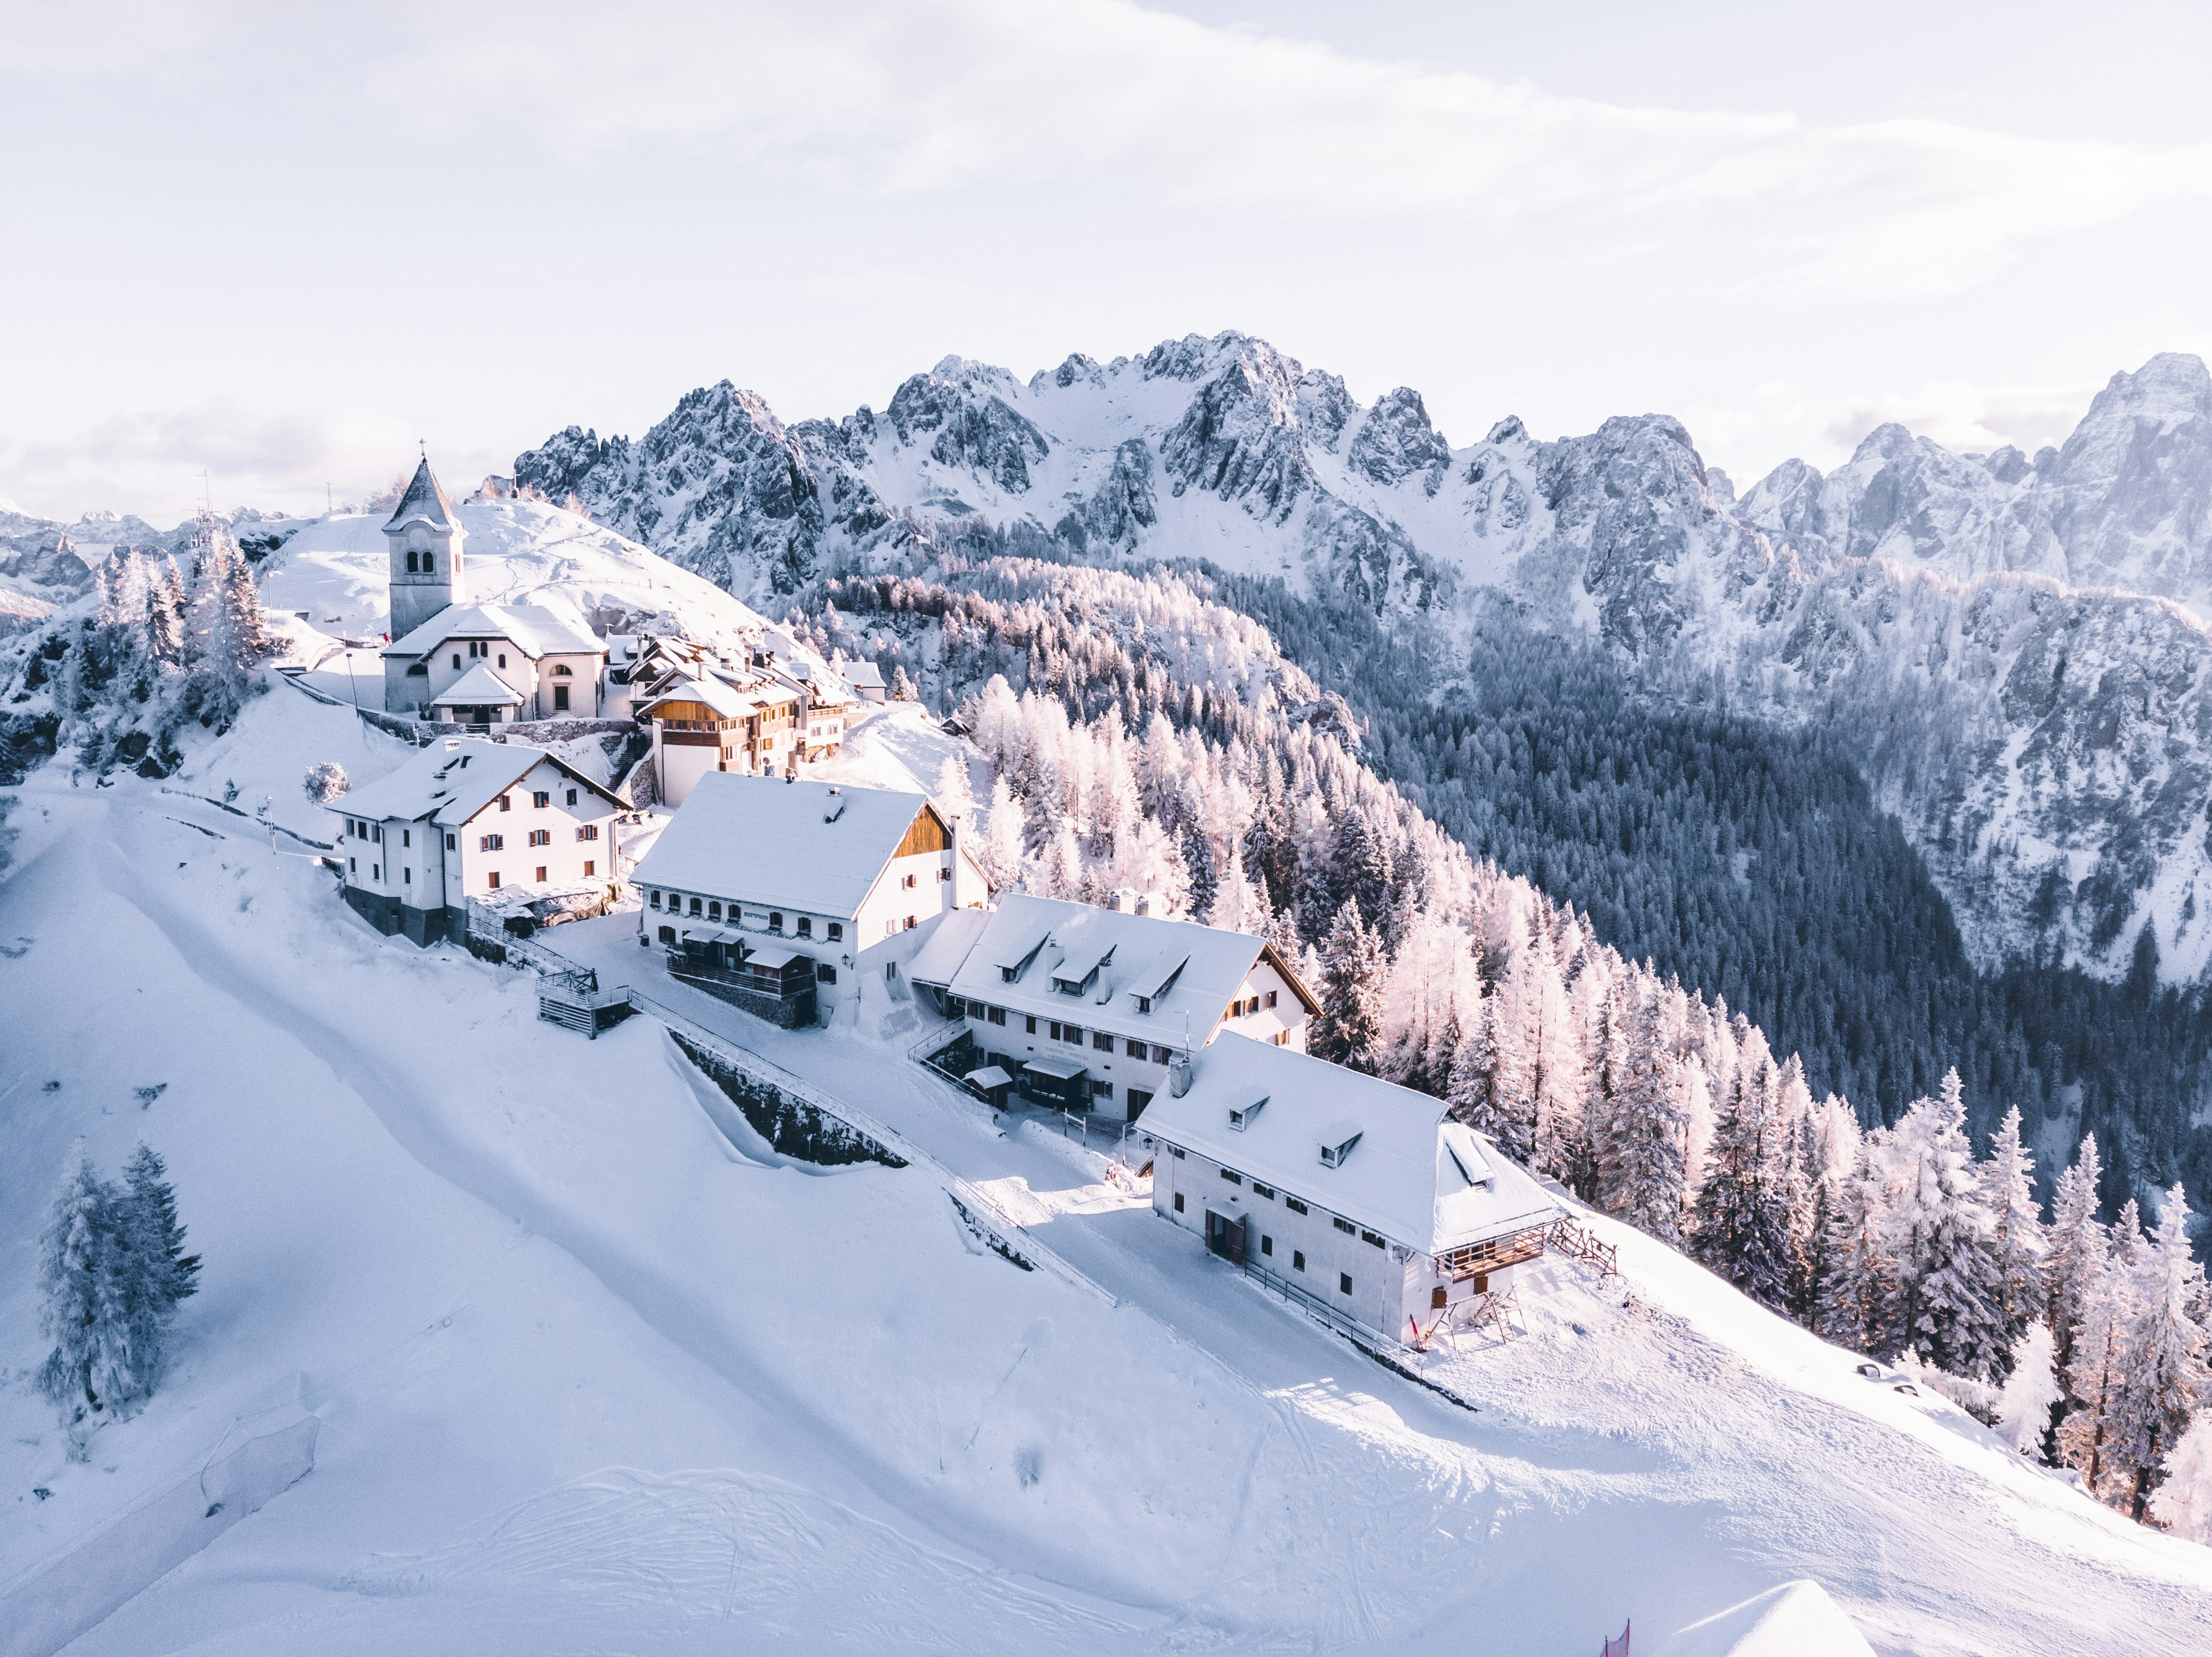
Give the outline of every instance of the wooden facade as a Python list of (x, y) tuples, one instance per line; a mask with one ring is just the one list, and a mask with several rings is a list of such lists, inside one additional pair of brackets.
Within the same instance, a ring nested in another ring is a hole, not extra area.
[(952, 838), (951, 830), (932, 806), (926, 804), (909, 828), (894, 856), (902, 857), (943, 853), (952, 849)]

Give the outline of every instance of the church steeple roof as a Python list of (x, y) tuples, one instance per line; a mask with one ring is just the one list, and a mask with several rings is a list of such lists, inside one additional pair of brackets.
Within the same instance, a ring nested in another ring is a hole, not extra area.
[(447, 499), (424, 456), (386, 528), (386, 533), (396, 531), (411, 522), (420, 521), (437, 530), (451, 529), (455, 526)]

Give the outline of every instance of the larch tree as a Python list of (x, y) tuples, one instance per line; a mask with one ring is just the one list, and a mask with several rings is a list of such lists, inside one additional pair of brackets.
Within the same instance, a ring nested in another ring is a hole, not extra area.
[(2075, 1295), (2075, 1322), (2072, 1332), (2070, 1361), (2064, 1373), (2069, 1403), (2057, 1432), (2061, 1461), (2081, 1474), (2085, 1489), (2102, 1501), (2112, 1483), (2113, 1447), (2117, 1434), (2115, 1411), (2122, 1387), (2130, 1310), (2125, 1268), (2113, 1250), (2092, 1255), (2081, 1270)]

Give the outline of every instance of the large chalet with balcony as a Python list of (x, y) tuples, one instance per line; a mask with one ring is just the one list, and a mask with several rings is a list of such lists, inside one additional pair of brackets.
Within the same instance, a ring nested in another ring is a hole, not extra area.
[(915, 956), (908, 975), (951, 1016), (962, 1019), (985, 1064), (1005, 1071), (1024, 1098), (1114, 1120), (1136, 1121), (1168, 1086), (1176, 1069), (1227, 1031), (1266, 1046), (1302, 1053), (1318, 1004), (1273, 944), (1257, 937), (1180, 921), (1026, 895), (1012, 895), (988, 915), (952, 916)]
[(1146, 1114), (1140, 1130), (1153, 1147), (1152, 1204), (1156, 1213), (1200, 1236), (1212, 1251), (1313, 1306), (1409, 1344), (1511, 1288), (1516, 1275), (1541, 1256), (1563, 1205), (1490, 1141), (1447, 1116), (1441, 1101), (1297, 1053), (1227, 1036), (1194, 1056), (1188, 1073)]
[(670, 974), (785, 1027), (831, 1022), (840, 1009), (857, 1006), (862, 974), (891, 975), (912, 942), (908, 934), (989, 898), (989, 883), (945, 816), (921, 793), (709, 770), (697, 776), (684, 802), (640, 863), (631, 882), (642, 895), (642, 938), (662, 947)]

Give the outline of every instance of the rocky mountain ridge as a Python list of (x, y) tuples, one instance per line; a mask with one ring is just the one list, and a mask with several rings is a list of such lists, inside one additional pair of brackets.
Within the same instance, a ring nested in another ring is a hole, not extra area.
[(1473, 446), (1453, 447), (1409, 387), (1360, 405), (1341, 381), (1248, 336), (1190, 337), (1104, 364), (1078, 355), (1022, 382), (1006, 370), (952, 356), (900, 385), (884, 410), (784, 426), (762, 398), (724, 383), (689, 394), (666, 420), (635, 441), (572, 428), (516, 460), (517, 477), (759, 604), (785, 598), (830, 574), (929, 568), (976, 551), (1031, 549), (1097, 562), (1185, 559), (1285, 579), (1383, 615), (1430, 650), (1484, 593), (1503, 594), (1542, 624), (1595, 630), (1664, 695), (1719, 695), (1782, 720), (1821, 720), (1848, 734), (1871, 779), (1921, 845), (1984, 959), (2035, 950), (2117, 974), (2149, 925), (2167, 977), (2196, 979), (2212, 963), (2212, 922), (2199, 922), (2197, 889), (2212, 861), (2212, 636), (2197, 616), (2212, 611), (2212, 376), (2195, 357), (2161, 356), (2108, 384), (2066, 444), (2038, 454), (1956, 455), (1895, 425), (1879, 428), (1831, 475), (1790, 461), (1737, 497), (1678, 422), (1659, 414), (1613, 418), (1586, 435), (1540, 442), (1508, 417)]

